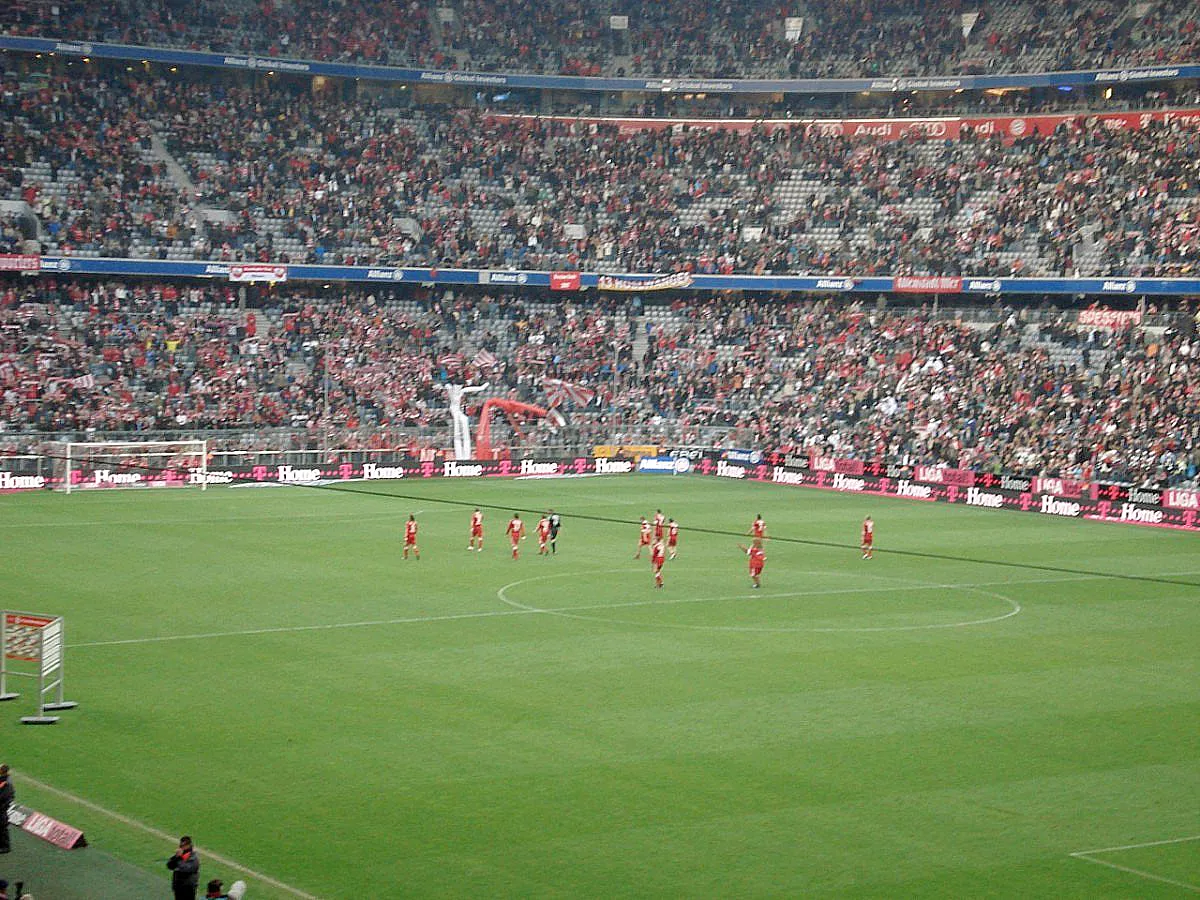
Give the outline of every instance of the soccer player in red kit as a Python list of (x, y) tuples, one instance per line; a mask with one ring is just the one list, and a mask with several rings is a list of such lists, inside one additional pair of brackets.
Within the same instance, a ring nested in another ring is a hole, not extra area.
[(669, 559), (676, 559), (679, 528), (678, 523), (670, 517), (667, 532), (667, 544), (669, 551)]
[(760, 514), (758, 514), (752, 524), (748, 534), (753, 538), (760, 541), (766, 539), (765, 528), (765, 522)]
[(512, 518), (506, 528), (506, 532), (510, 537), (512, 548), (512, 557), (515, 561), (519, 556), (519, 541), (525, 540), (525, 531), (524, 524), (520, 518), (518, 513), (514, 513)]
[(408, 558), (410, 550), (415, 554), (415, 558), (419, 560), (420, 556), (419, 548), (417, 542), (418, 524), (416, 523), (414, 515), (410, 515), (409, 519), (405, 524), (405, 531), (403, 555), (404, 560)]
[(665, 548), (662, 540), (658, 539), (653, 544), (651, 550), (651, 560), (656, 589), (664, 587), (662, 571), (665, 562)]
[(545, 555), (549, 554), (548, 543), (551, 528), (549, 518), (544, 514), (538, 521), (536, 528), (539, 546), (538, 555)]
[(740, 549), (747, 553), (749, 571), (752, 581), (753, 588), (757, 589), (761, 587), (761, 575), (765, 562), (765, 556), (760, 539), (755, 539), (750, 547), (739, 545)]
[(873, 519), (868, 515), (864, 520), (862, 526), (862, 530), (861, 549), (863, 554), (862, 559), (873, 559), (873, 546), (874, 526)]
[(653, 520), (654, 530), (654, 536), (655, 540), (662, 540), (664, 535), (665, 522), (665, 518), (660, 509), (657, 510)]
[(639, 542), (634, 559), (641, 559), (642, 547), (649, 547), (651, 544), (651, 525), (644, 516), (642, 516), (640, 526)]
[(476, 508), (471, 517), (469, 542), (467, 549), (481, 551), (483, 543), (483, 517), (480, 510)]

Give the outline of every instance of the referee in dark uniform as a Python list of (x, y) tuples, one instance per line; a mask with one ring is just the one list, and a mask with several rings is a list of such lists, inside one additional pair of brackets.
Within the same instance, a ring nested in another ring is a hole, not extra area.
[(548, 509), (548, 517), (550, 532), (550, 545), (552, 554), (556, 554), (556, 543), (561, 524), (561, 517), (552, 509)]

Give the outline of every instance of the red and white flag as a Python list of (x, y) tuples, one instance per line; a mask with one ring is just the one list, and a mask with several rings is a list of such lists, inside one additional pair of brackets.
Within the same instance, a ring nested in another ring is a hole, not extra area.
[(485, 349), (480, 349), (472, 360), (473, 365), (479, 368), (495, 368), (499, 363), (498, 358), (492, 353)]
[(79, 376), (71, 380), (71, 384), (75, 387), (83, 389), (90, 389), (95, 387), (95, 377), (91, 374), (84, 374), (86, 375)]
[(461, 368), (465, 362), (465, 356), (460, 353), (446, 353), (438, 357), (438, 364), (448, 369), (457, 368)]
[(576, 406), (584, 407), (591, 403), (595, 396), (595, 391), (581, 385), (568, 382), (559, 379), (543, 378), (542, 383), (547, 392), (548, 406), (555, 407), (561, 405), (569, 398)]

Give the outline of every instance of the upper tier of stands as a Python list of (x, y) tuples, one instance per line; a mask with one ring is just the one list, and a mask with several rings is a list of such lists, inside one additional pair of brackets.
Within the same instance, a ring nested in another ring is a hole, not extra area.
[(1200, 131), (1192, 121), (1117, 130), (1083, 116), (1049, 134), (1014, 140), (969, 135), (953, 141), (828, 137), (798, 129), (770, 133), (693, 129), (625, 134), (618, 127), (557, 121), (484, 121), (485, 113), (385, 109), (368, 100), (344, 100), (248, 86), (229, 86), (132, 76), (57, 77), (28, 91), (11, 82), (0, 86), (0, 199), (24, 201), (37, 222), (44, 251), (80, 256), (562, 269), (818, 274), (1053, 275), (1181, 275), (1195, 273), (1200, 256)]
[[(505, 72), (713, 77), (821, 77), (1021, 72), (1150, 65), (1200, 60), (1197, 6), (1189, 0), (1076, 0), (1050, 4), (1025, 0), (745, 0), (699, 3), (690, 0), (541, 1), (537, 0), (407, 0), (196, 0), (187, 4), (165, 0), (20, 0), (2, 5), (0, 28), (14, 34), (300, 58)], [(789, 40), (784, 27), (787, 16), (804, 20), (799, 35)], [(609, 26), (611, 15), (628, 16), (628, 30), (615, 31)], [(969, 29), (963, 14), (978, 14)]]

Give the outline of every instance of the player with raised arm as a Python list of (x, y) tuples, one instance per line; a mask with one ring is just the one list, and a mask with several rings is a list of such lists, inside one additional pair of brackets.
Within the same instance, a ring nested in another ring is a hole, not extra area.
[(654, 533), (654, 540), (660, 541), (664, 538), (665, 521), (665, 517), (660, 509), (657, 509), (653, 519)]
[(539, 545), (538, 554), (543, 556), (549, 554), (548, 545), (550, 534), (550, 524), (548, 515), (543, 515), (539, 520), (536, 526), (536, 531)]
[(873, 558), (874, 521), (869, 515), (864, 520), (862, 525), (861, 548), (864, 560)]
[(553, 509), (548, 509), (548, 516), (550, 527), (550, 548), (552, 556), (556, 554), (556, 547), (558, 534), (561, 526), (561, 517), (555, 513)]
[(766, 531), (765, 522), (759, 512), (756, 517), (747, 533), (754, 539), (760, 541), (766, 540)]
[(748, 566), (753, 588), (757, 589), (761, 588), (761, 575), (765, 562), (765, 553), (762, 548), (762, 540), (755, 537), (750, 547), (738, 544), (739, 548), (748, 555)]
[(662, 571), (665, 563), (665, 548), (662, 539), (658, 539), (653, 544), (651, 550), (651, 561), (655, 582), (655, 588), (663, 588), (664, 584)]
[(651, 525), (643, 515), (640, 519), (640, 527), (639, 540), (634, 559), (640, 559), (643, 547), (649, 548), (651, 544)]
[(476, 508), (472, 514), (470, 524), (470, 535), (467, 550), (483, 551), (483, 515), (479, 508)]
[(417, 543), (418, 525), (415, 519), (415, 515), (410, 514), (409, 520), (405, 524), (405, 530), (403, 554), (403, 559), (408, 559), (410, 549), (414, 554), (416, 559), (420, 560), (420, 551)]
[(668, 520), (667, 537), (667, 544), (669, 552), (669, 558), (673, 560), (676, 558), (678, 541), (679, 525), (672, 517)]
[(513, 516), (506, 528), (506, 534), (510, 536), (512, 548), (512, 558), (516, 561), (519, 557), (519, 542), (525, 539), (525, 529), (524, 524), (520, 518), (519, 513), (514, 512)]

